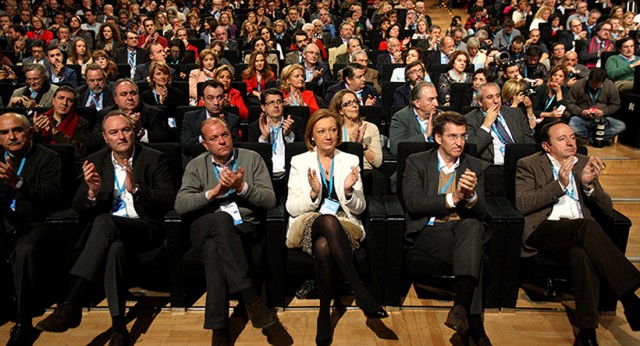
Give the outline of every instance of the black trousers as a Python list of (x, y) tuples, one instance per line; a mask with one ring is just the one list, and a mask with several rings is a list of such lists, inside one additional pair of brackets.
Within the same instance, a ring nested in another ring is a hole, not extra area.
[(455, 276), (468, 275), (478, 279), (478, 286), (474, 292), (470, 314), (481, 314), (483, 310), (482, 301), (484, 244), (489, 240), (490, 234), (481, 222), (475, 219), (463, 219), (446, 222), (437, 222), (430, 226), (426, 226), (415, 238), (415, 249), (424, 253), (429, 256), (451, 265)]
[(242, 224), (242, 230), (235, 227), (231, 216), (223, 211), (202, 215), (191, 224), (191, 238), (193, 247), (202, 253), (204, 263), (207, 291), (204, 328), (211, 329), (219, 329), (227, 327), (228, 313), (228, 294), (236, 293), (252, 286), (252, 282), (249, 273), (249, 266), (246, 255), (245, 247), (255, 239), (255, 231), (247, 230), (247, 226), (252, 229), (246, 222)]
[(161, 245), (166, 236), (166, 231), (162, 223), (149, 220), (119, 217), (108, 214), (97, 216), (93, 224), (86, 244), (80, 256), (71, 270), (72, 274), (95, 283), (104, 268), (104, 287), (110, 310), (111, 316), (125, 316), (125, 302), (127, 286), (126, 282), (127, 264), (131, 257), (156, 248)]
[(640, 272), (632, 265), (604, 232), (599, 224), (594, 219), (574, 219), (576, 220), (543, 221), (529, 238), (526, 243), (542, 252), (556, 253), (569, 252), (570, 277), (575, 295), (577, 319), (577, 326), (581, 328), (598, 328), (598, 307), (600, 280), (605, 280), (618, 298), (624, 294), (640, 286)]

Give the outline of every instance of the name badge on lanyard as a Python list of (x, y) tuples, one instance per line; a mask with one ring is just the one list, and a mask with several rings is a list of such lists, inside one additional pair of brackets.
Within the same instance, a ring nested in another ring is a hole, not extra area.
[(115, 171), (114, 172), (114, 177), (116, 188), (118, 192), (118, 194), (114, 203), (112, 207), (112, 213), (116, 213), (122, 210), (125, 210), (125, 217), (129, 217), (128, 216), (126, 212), (126, 203), (123, 198), (123, 197), (125, 190), (125, 183), (123, 180), (122, 184), (119, 183), (117, 175)]
[[(230, 215), (233, 219), (235, 226), (239, 225), (243, 223), (242, 216), (239, 211), (237, 204), (233, 201), (228, 201), (220, 203), (220, 210)], [(216, 179), (220, 182), (220, 177), (217, 168), (215, 164), (213, 164), (213, 169)], [(237, 167), (237, 157), (232, 168), (233, 171), (236, 171)], [(224, 196), (225, 198), (232, 194), (234, 190), (229, 190)]]
[[(439, 192), (440, 195), (445, 194), (445, 193), (453, 181), (455, 175), (455, 171), (451, 173), (451, 176), (448, 181), (445, 185)], [(433, 226), (435, 222), (436, 217), (434, 216), (430, 218), (428, 223), (426, 224), (429, 226)], [(438, 170), (439, 174), (441, 172), (440, 163), (439, 161), (438, 163)]]
[(339, 202), (335, 200), (330, 197), (333, 191), (333, 185), (334, 181), (333, 177), (334, 169), (334, 159), (332, 159), (331, 167), (330, 171), (329, 182), (327, 182), (324, 174), (324, 170), (318, 156), (318, 161), (320, 169), (321, 177), (323, 185), (327, 188), (328, 192), (328, 196), (324, 199), (320, 208), (320, 214), (326, 214), (335, 215), (340, 207)]
[[(22, 157), (20, 165), (16, 173), (18, 177), (19, 176), (20, 176), (24, 167), (26, 161), (26, 157)], [(16, 199), (12, 199), (10, 203), (10, 209), (14, 211), (16, 210)], [(8, 156), (8, 154), (6, 151), (4, 156), (5, 158), (5, 163)]]

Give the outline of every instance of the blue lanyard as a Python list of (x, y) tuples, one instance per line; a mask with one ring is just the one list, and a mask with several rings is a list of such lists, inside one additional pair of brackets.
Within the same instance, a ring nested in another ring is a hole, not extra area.
[(283, 119), (278, 126), (274, 129), (272, 125), (270, 124), (269, 123), (270, 128), (270, 132), (272, 137), (272, 151), (274, 155), (276, 152), (277, 140), (279, 136), (280, 131), (283, 123)]
[(333, 186), (334, 180), (333, 181), (334, 163), (334, 158), (332, 158), (332, 160), (330, 172), (330, 181), (328, 185), (324, 174), (324, 169), (320, 161), (319, 156), (317, 158), (320, 169), (320, 173), (323, 184), (328, 190), (328, 194), (327, 198), (330, 198), (331, 195), (333, 190)]
[(348, 134), (345, 126), (344, 125), (342, 129), (343, 131), (343, 140), (344, 142), (348, 142), (349, 140)]
[[(21, 159), (21, 162), (17, 172), (17, 175), (20, 176), (25, 164), (26, 160), (26, 156)], [(10, 206), (11, 210), (15, 211), (16, 207), (16, 199), (12, 199), (11, 202)], [(6, 162), (8, 156), (8, 152), (5, 151), (4, 157)]]
[(290, 93), (289, 97), (292, 102), (292, 104), (290, 105), (295, 106), (299, 106), (299, 102), (298, 101), (293, 99), (292, 93)]
[(555, 93), (550, 99), (548, 99), (545, 105), (545, 106), (544, 110), (546, 111), (554, 101), (556, 97)]
[(508, 39), (507, 40), (507, 44), (508, 42), (507, 46), (510, 46), (511, 44), (512, 39), (513, 35), (513, 30), (510, 34)]
[(619, 56), (621, 59), (629, 64), (631, 64), (635, 62), (636, 62), (636, 57), (634, 56), (632, 61), (631, 59), (631, 61), (626, 58), (621, 54), (619, 54)]
[(257, 87), (258, 91), (261, 92), (261, 81), (263, 80), (258, 80), (258, 77), (256, 73)]
[(154, 98), (156, 102), (156, 104), (160, 104), (157, 93), (155, 89), (153, 89)]
[[(566, 195), (570, 198), (577, 202), (579, 201), (577, 197), (575, 195), (575, 190), (571, 187), (575, 185), (574, 184), (573, 172), (571, 172), (570, 176), (570, 180), (569, 184), (566, 188)], [(555, 167), (555, 166), (552, 165), (552, 171), (555, 179), (558, 179), (558, 173)]]
[(90, 97), (97, 110), (101, 110), (103, 108), (99, 105), (102, 104), (103, 96), (105, 94), (101, 93), (98, 99), (97, 101), (95, 97), (96, 94), (91, 90), (90, 91)]
[[(497, 129), (494, 121), (494, 124), (492, 124), (491, 129), (497, 136), (499, 140), (503, 145), (505, 144), (505, 140), (502, 137), (497, 130)], [(500, 121), (502, 124), (502, 118), (501, 114), (498, 114), (496, 121)], [(482, 111), (483, 114), (486, 118), (486, 111)], [(505, 126), (505, 130), (506, 132), (506, 128)]]
[[(452, 172), (450, 177), (448, 181), (445, 185), (441, 190), (439, 194), (445, 194), (445, 193), (451, 184), (453, 180), (455, 174), (455, 170), (454, 172)], [(438, 170), (439, 174), (441, 172), (440, 161), (439, 159), (438, 161)]]
[(114, 171), (114, 177), (117, 190), (120, 197), (123, 201), (124, 203), (123, 196), (125, 189), (125, 183), (123, 180), (122, 184), (119, 184), (117, 174), (118, 173)]
[[(217, 167), (215, 163), (212, 164), (213, 168), (213, 171), (217, 180), (220, 181), (220, 178)], [(234, 159), (235, 161), (232, 167), (232, 171), (236, 171), (237, 167), (237, 159)], [(224, 196), (224, 197), (228, 197), (233, 191), (234, 190), (229, 190)]]
[(588, 92), (590, 98), (592, 102), (592, 105), (595, 105), (599, 96), (601, 89), (598, 89), (598, 90), (594, 97), (590, 89)]

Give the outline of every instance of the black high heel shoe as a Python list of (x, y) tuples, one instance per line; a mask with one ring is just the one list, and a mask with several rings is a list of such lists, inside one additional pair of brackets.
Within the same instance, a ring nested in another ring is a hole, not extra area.
[(363, 311), (365, 315), (368, 319), (378, 319), (387, 318), (389, 317), (388, 313), (383, 309), (385, 308), (380, 307), (380, 308), (374, 311), (370, 312)]

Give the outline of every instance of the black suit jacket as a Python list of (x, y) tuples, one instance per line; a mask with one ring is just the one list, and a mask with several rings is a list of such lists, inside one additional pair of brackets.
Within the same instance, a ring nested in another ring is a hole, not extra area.
[(432, 66), (435, 65), (442, 64), (441, 61), (442, 55), (441, 51), (437, 51), (437, 52), (431, 54), (427, 56), (425, 61), (427, 70), (430, 71)]
[[(114, 95), (113, 91), (116, 85), (112, 82), (107, 82), (103, 91), (104, 96), (103, 97), (102, 104), (103, 108), (108, 107), (115, 105)], [(90, 96), (90, 90), (87, 84), (83, 84), (75, 90), (78, 94), (78, 98), (77, 107), (86, 107), (86, 105)]]
[(328, 48), (333, 48), (338, 47), (344, 44), (341, 36), (337, 36), (329, 40)]
[[(163, 153), (136, 143), (133, 160), (133, 169), (135, 181), (139, 190), (134, 197), (134, 206), (137, 214), (143, 219), (162, 222), (165, 215), (172, 206), (175, 198), (175, 189), (167, 160)], [(74, 198), (73, 205), (74, 209), (82, 213), (90, 213), (94, 216), (111, 213), (111, 209), (114, 203), (114, 166), (112, 160), (112, 152), (110, 148), (105, 148), (87, 157), (87, 160), (95, 165), (97, 171), (100, 175), (102, 182), (95, 204), (87, 199), (88, 187), (84, 179)]]
[[(291, 119), (294, 120), (294, 123), (291, 130), (294, 134), (294, 142), (301, 142), (305, 140), (305, 134), (306, 124), (304, 120), (299, 116), (291, 115)], [(259, 137), (261, 136), (261, 132), (259, 128), (258, 119), (249, 125), (248, 142), (259, 142)], [(289, 116), (285, 115), (283, 116), (286, 118)]]
[[(116, 50), (115, 57), (116, 63), (121, 64), (128, 64), (128, 59), (127, 48), (126, 46)], [(149, 62), (147, 51), (141, 48), (136, 48), (136, 66), (138, 66)]]
[[(140, 118), (141, 126), (147, 130), (149, 142), (154, 143), (169, 141), (169, 134), (166, 116), (162, 110), (144, 103), (145, 102), (140, 101), (140, 105), (138, 109), (140, 113)], [(106, 144), (102, 136), (102, 122), (104, 117), (110, 112), (119, 108), (115, 104), (112, 106), (103, 108), (97, 115), (96, 123), (92, 131), (90, 144), (91, 152), (98, 150), (106, 145)]]
[[(193, 146), (199, 143), (199, 138), (201, 134), (201, 124), (207, 117), (207, 109), (201, 109), (185, 113), (183, 120), (180, 139), (183, 152), (186, 156), (192, 156), (192, 150)], [(240, 120), (238, 115), (226, 112), (223, 112), (224, 118), (228, 125), (232, 135), (233, 141), (239, 141), (238, 133)]]
[(393, 97), (393, 105), (398, 105), (407, 106), (411, 104), (410, 97), (411, 92), (411, 88), (409, 84), (408, 83), (406, 84), (401, 86), (395, 89)]
[(392, 63), (392, 59), (390, 54), (388, 53), (384, 53), (386, 54), (379, 54), (376, 59), (376, 68), (379, 72), (380, 79), (382, 78), (383, 66), (386, 64), (390, 64)]
[[(149, 75), (149, 71), (151, 66), (151, 61), (141, 65), (137, 65), (135, 69), (134, 76), (134, 82), (146, 82)], [(170, 69), (170, 73), (174, 81), (176, 80), (180, 80), (179, 72), (173, 68), (171, 66)]]
[(411, 239), (411, 235), (420, 231), (426, 226), (430, 218), (434, 216), (440, 218), (455, 212), (462, 218), (474, 218), (484, 222), (486, 211), (484, 185), (484, 170), (488, 165), (480, 160), (463, 153), (460, 157), (460, 162), (456, 172), (455, 180), (457, 185), (462, 174), (468, 168), (477, 175), (477, 184), (475, 190), (477, 201), (471, 208), (467, 208), (462, 202), (452, 209), (447, 208), (445, 194), (441, 194), (438, 190), (439, 179), (437, 147), (428, 151), (412, 154), (407, 159), (402, 184), (402, 196), (406, 210), (405, 215), (407, 225), (406, 234)]
[[(491, 134), (481, 128), (485, 116), (479, 108), (465, 115), (467, 122), (467, 133), (469, 136), (467, 143), (475, 144), (478, 152), (478, 157), (491, 163), (494, 163), (494, 155), (493, 138)], [(502, 114), (509, 130), (515, 143), (536, 143), (531, 133), (527, 118), (520, 109), (503, 106), (501, 109)]]

